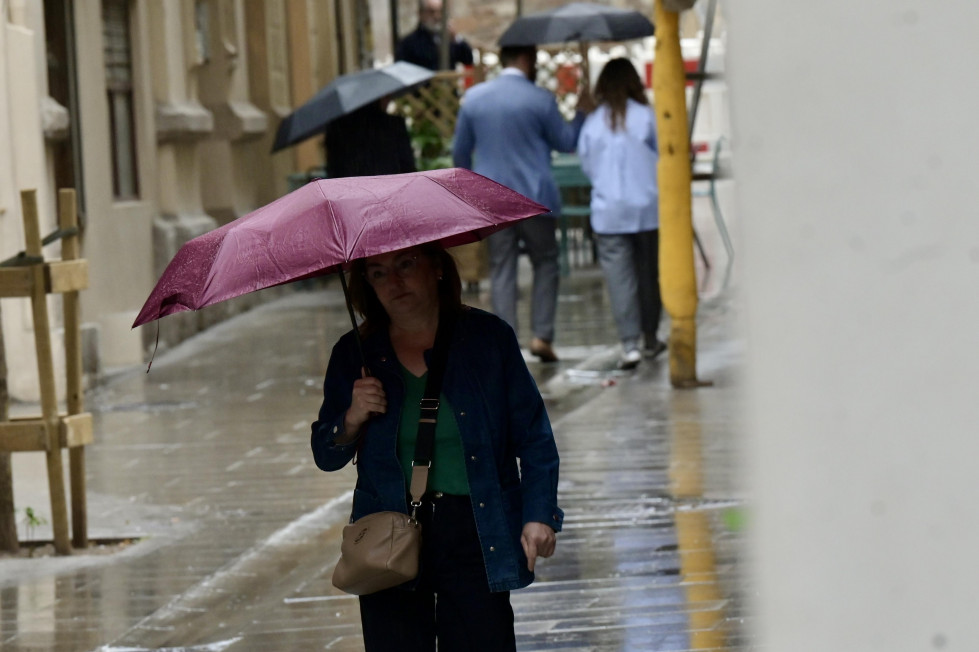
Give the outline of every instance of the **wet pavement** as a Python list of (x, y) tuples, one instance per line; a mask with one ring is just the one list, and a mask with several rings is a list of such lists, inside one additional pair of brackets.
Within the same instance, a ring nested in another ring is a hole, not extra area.
[[(336, 283), (286, 295), (221, 324), (171, 350), (159, 353), (148, 375), (141, 368), (122, 371), (86, 398), (95, 419), (96, 443), (86, 449), (90, 539), (134, 539), (131, 545), (77, 552), (68, 558), (0, 559), (0, 646), (4, 650), (251, 650), (362, 649), (356, 598), (340, 593), (329, 583), (354, 484), (353, 468), (329, 474), (316, 470), (309, 448), (309, 426), (319, 406), (322, 377), (333, 342), (350, 326)], [(564, 282), (559, 306), (558, 365), (528, 361), (547, 400), (562, 459), (560, 499), (567, 516), (555, 556), (538, 564), (538, 582), (513, 594), (519, 650), (748, 650), (743, 602), (749, 586), (741, 562), (743, 509), (738, 484), (737, 438), (740, 434), (737, 376), (742, 355), (730, 290), (701, 301), (698, 376), (714, 381), (714, 387), (680, 391), (669, 387), (665, 356), (626, 373), (614, 369), (619, 352), (602, 276), (596, 268), (584, 267)], [(42, 460), (20, 453), (15, 458), (16, 505), (48, 512)], [(465, 300), (485, 307), (486, 291)], [(50, 538), (50, 527), (39, 526), (33, 536)]]

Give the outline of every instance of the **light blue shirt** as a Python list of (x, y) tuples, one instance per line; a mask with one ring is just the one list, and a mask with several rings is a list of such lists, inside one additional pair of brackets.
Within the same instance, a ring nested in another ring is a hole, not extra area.
[(579, 136), (578, 151), (583, 171), (592, 182), (591, 203), (591, 223), (593, 231), (600, 234), (636, 233), (658, 228), (658, 191), (656, 169), (658, 158), (655, 115), (651, 108), (629, 99), (624, 124), (613, 132), (609, 124), (610, 110), (607, 104), (603, 104), (587, 118)]

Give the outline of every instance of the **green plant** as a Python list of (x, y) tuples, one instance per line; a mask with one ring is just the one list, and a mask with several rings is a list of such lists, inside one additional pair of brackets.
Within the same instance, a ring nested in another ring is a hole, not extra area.
[(410, 133), (417, 164), (418, 170), (427, 170), (447, 168), (452, 166), (451, 149), (451, 138), (443, 137), (434, 123), (428, 120), (414, 120), (411, 126)]
[[(26, 539), (32, 540), (34, 537), (34, 531), (36, 527), (47, 524), (48, 522), (45, 518), (37, 514), (32, 507), (26, 507), (24, 511), (25, 515), (23, 523), (27, 532), (27, 536)], [(29, 555), (33, 556), (34, 549), (31, 548)]]
[(723, 522), (729, 531), (735, 533), (743, 532), (746, 526), (747, 516), (746, 511), (740, 507), (730, 507), (723, 510), (722, 515)]

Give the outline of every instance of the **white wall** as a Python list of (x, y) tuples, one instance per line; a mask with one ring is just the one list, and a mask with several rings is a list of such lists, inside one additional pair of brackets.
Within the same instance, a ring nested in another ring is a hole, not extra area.
[(938, 4), (896, 0), (793, 2), (743, 1), (729, 5), (728, 67), (742, 246), (741, 251), (749, 357), (749, 479), (754, 485), (756, 513), (752, 552), (756, 563), (758, 632), (764, 649), (793, 652), (979, 650), (974, 621), (979, 595), (979, 520), (975, 519), (979, 452), (979, 194), (975, 175), (979, 136), (974, 121), (979, 102), (978, 4), (957, 0)]
[[(7, 15), (0, 15), (0, 106), (0, 197), (0, 261), (25, 249), (20, 194), (22, 190), (36, 189), (41, 235), (47, 235), (56, 225), (56, 207), (52, 199), (53, 192), (46, 165), (40, 101), (47, 95), (42, 59), (38, 60), (40, 34), (43, 34), (43, 20), (40, 6), (20, 4)], [(2, 306), (4, 341), (8, 370), (8, 383), (11, 396), (24, 400), (37, 400), (40, 391), (35, 351), (34, 330), (30, 301), (26, 299), (5, 299)], [(59, 336), (54, 339), (55, 376), (63, 386), (63, 351)], [(49, 321), (56, 330), (60, 320), (60, 299), (48, 297)], [(49, 259), (58, 257), (57, 246), (51, 245), (44, 250)]]

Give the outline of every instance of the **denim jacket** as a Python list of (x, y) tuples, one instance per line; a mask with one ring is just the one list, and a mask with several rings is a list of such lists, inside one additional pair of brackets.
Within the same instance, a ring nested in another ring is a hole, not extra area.
[[(542, 522), (560, 532), (564, 515), (557, 505), (559, 457), (543, 399), (523, 359), (514, 332), (503, 320), (482, 310), (466, 307), (457, 321), (450, 345), (442, 391), (455, 415), (462, 439), (472, 504), (491, 591), (502, 591), (525, 587), (534, 580), (519, 539), (525, 522)], [(357, 466), (358, 472), (351, 521), (378, 511), (407, 511), (406, 481), (397, 453), (397, 436), (405, 389), (396, 355), (386, 331), (367, 336), (363, 342), (364, 357), (372, 375), (382, 380), (388, 403), (387, 413), (373, 417), (363, 428)], [(343, 468), (352, 458), (358, 444), (336, 445), (333, 441), (344, 432), (344, 415), (350, 404), (353, 382), (360, 377), (361, 362), (352, 330), (335, 344), (324, 381), (324, 399), (317, 421), (312, 424), (312, 449), (317, 466), (326, 472)]]

